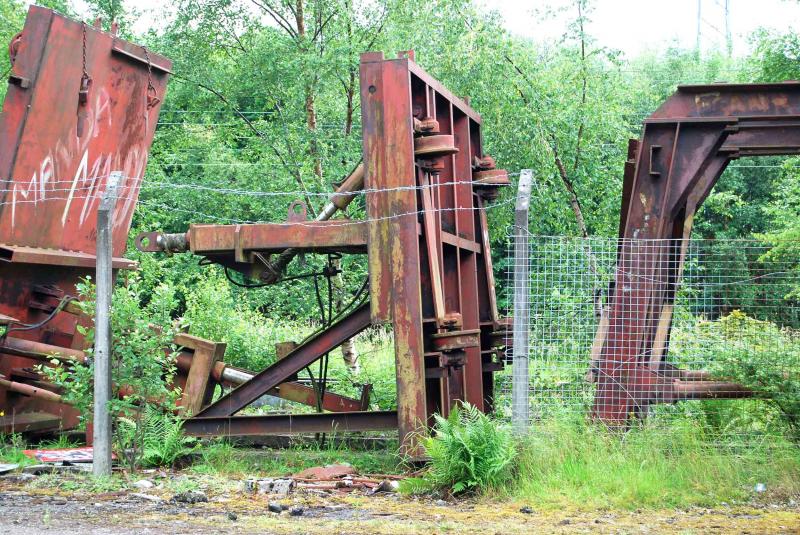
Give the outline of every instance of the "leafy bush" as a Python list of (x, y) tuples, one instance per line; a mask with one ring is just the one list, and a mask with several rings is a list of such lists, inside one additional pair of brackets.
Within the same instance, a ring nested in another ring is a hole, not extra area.
[(192, 293), (187, 296), (186, 311), (183, 317), (183, 321), (192, 335), (226, 343), (225, 361), (229, 364), (257, 371), (269, 366), (275, 359), (275, 343), (292, 340), (299, 343), (312, 329), (287, 321), (278, 321), (268, 318), (244, 304), (236, 301), (228, 282), (218, 279), (211, 274), (200, 279)]
[(779, 408), (795, 439), (800, 439), (800, 378), (796, 372), (800, 367), (800, 335), (789, 329), (782, 329), (773, 323), (754, 319), (737, 310), (715, 322), (707, 322), (701, 325), (704, 338), (710, 341), (714, 352), (713, 358), (709, 360), (709, 371), (719, 377), (728, 378), (750, 388), (769, 399)]
[(426, 453), (430, 458), (430, 467), (424, 476), (404, 481), (401, 490), (410, 493), (418, 493), (438, 489), (448, 490), (455, 494), (467, 491), (483, 490), (499, 486), (507, 481), (512, 475), (512, 464), (517, 454), (511, 432), (473, 406), (466, 404), (453, 409), (448, 418), (436, 415), (433, 436), (423, 439), (423, 446)]
[[(153, 440), (148, 434), (151, 430), (147, 417), (151, 412), (172, 413), (181, 390), (173, 388), (172, 384), (175, 373), (175, 355), (172, 341), (174, 334), (172, 315), (175, 305), (173, 291), (164, 284), (146, 292), (140, 289), (138, 278), (134, 275), (127, 282), (127, 286), (118, 286), (114, 291), (111, 317), (112, 337), (111, 351), (112, 393), (108, 408), (112, 417), (114, 449), (119, 459), (131, 468), (135, 468), (142, 462), (146, 443)], [(94, 348), (86, 350), (89, 365), (73, 365), (54, 360), (47, 366), (40, 366), (40, 372), (50, 381), (63, 388), (65, 400), (75, 406), (81, 413), (81, 422), (84, 426), (93, 414), (93, 367)], [(79, 306), (88, 317), (93, 318), (95, 306), (95, 287), (87, 280), (78, 286), (80, 298)], [(94, 328), (78, 327), (90, 345), (94, 342)]]

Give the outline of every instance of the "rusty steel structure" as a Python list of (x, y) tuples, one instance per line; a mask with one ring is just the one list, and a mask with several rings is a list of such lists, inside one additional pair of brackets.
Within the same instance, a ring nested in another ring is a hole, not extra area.
[[(485, 205), (497, 197), (498, 188), (509, 184), (508, 174), (484, 153), (480, 115), (463, 99), (457, 97), (415, 63), (411, 50), (386, 60), (381, 52), (361, 55), (360, 73), (364, 162), (352, 172), (314, 222), (305, 219), (305, 208), (299, 201), (290, 206), (288, 222), (232, 225), (193, 224), (185, 234), (148, 233), (137, 237), (137, 246), (144, 251), (189, 251), (255, 280), (275, 282), (297, 252), (368, 254), (369, 296), (328, 327), (290, 350), (274, 363), (186, 420), (184, 429), (195, 435), (251, 435), (293, 432), (318, 432), (398, 429), (407, 452), (416, 453), (415, 435), (431, 423), (434, 412), (446, 414), (456, 402), (464, 400), (487, 412), (493, 407), (493, 373), (501, 369), (507, 323), (497, 311)], [(338, 404), (338, 411), (316, 414), (243, 416), (237, 414), (266, 393), (286, 390), (299, 372), (372, 325), (390, 323), (394, 331), (397, 395), (397, 411), (367, 412), (349, 400)], [(362, 187), (366, 193), (366, 220), (330, 219), (338, 210), (345, 209)], [(213, 376), (213, 362), (207, 361), (199, 375)]]
[[(650, 404), (688, 399), (749, 397), (754, 394), (740, 385), (714, 380), (701, 370), (681, 370), (667, 361), (676, 285), (680, 281), (694, 216), (730, 161), (743, 156), (800, 154), (800, 82), (785, 82), (772, 84), (722, 84), (682, 86), (645, 121), (641, 139), (629, 142), (629, 158), (625, 167), (616, 274), (592, 349), (592, 374), (597, 386), (592, 416), (607, 423), (623, 424), (633, 415), (643, 415)], [(651, 244), (641, 248), (641, 241)]]
[(0, 432), (71, 428), (77, 423), (78, 412), (61, 402), (51, 385), (44, 384), (32, 367), (46, 358), (84, 360), (85, 340), (76, 327), (88, 321), (72, 303), (79, 280), (93, 274), (95, 266), (96, 209), (110, 172), (122, 172), (121, 197), (114, 223), (114, 269), (135, 269), (135, 263), (123, 258), (130, 225), (172, 62), (145, 48), (37, 6), (31, 6), (23, 30), (12, 39), (9, 49), (12, 66), (0, 122), (0, 345)]

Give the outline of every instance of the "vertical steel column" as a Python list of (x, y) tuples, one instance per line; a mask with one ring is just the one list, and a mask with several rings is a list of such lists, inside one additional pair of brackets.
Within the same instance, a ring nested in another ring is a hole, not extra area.
[(111, 396), (112, 382), (110, 362), (111, 328), (111, 311), (113, 287), (112, 264), (112, 231), (118, 184), (122, 182), (122, 172), (110, 173), (97, 213), (96, 282), (95, 346), (94, 363), (94, 407), (93, 430), (93, 473), (95, 477), (110, 476), (112, 456), (111, 447), (111, 419), (108, 405)]
[(515, 208), (514, 273), (513, 340), (512, 422), (515, 432), (522, 434), (528, 431), (529, 421), (529, 323), (530, 317), (529, 294), (529, 255), (528, 222), (532, 177), (532, 170), (526, 169), (521, 171)]
[(413, 120), (409, 76), (409, 61), (406, 57), (385, 61), (382, 53), (366, 53), (361, 55), (360, 81), (361, 85), (363, 150), (365, 169), (365, 187), (373, 192), (367, 193), (368, 239), (368, 253), (372, 318), (375, 323), (391, 319), (394, 327), (398, 417), (400, 440), (405, 454), (415, 457), (420, 454), (416, 438), (426, 425), (426, 413), (422, 302), (421, 291), (417, 193), (414, 188), (417, 184), (414, 160)]

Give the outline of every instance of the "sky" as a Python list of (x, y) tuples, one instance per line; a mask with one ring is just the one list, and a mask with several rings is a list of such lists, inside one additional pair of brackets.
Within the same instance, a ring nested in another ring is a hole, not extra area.
[[(676, 45), (682, 48), (693, 48), (697, 41), (698, 2), (700, 6), (700, 46), (704, 50), (725, 48), (725, 0), (594, 0), (588, 30), (600, 45), (623, 51), (630, 58), (650, 49), (662, 49), (666, 45)], [(575, 16), (574, 0), (476, 0), (488, 8), (498, 11), (504, 19), (506, 28), (512, 33), (538, 41), (558, 39), (562, 35), (568, 21)], [(727, 0), (734, 55), (745, 55), (749, 50), (747, 36), (760, 26), (784, 31), (792, 27), (800, 31), (800, 0)], [(162, 0), (127, 0), (127, 4), (138, 8), (143, 13), (133, 30), (141, 33), (164, 20)], [(562, 14), (545, 15), (545, 11), (558, 11)], [(75, 4), (79, 10), (83, 0), (76, 0)]]
[[(675, 44), (682, 48), (693, 48), (697, 41), (698, 1), (700, 5), (700, 43), (703, 50), (725, 48), (725, 0), (595, 0), (593, 10), (589, 14), (590, 24), (587, 30), (601, 45), (622, 51), (630, 58), (650, 49), (662, 48), (666, 44)], [(484, 5), (501, 13), (510, 32), (539, 41), (558, 38), (563, 32), (567, 21), (575, 16), (574, 0), (506, 0), (500, 1), (482, 0)], [(761, 26), (784, 31), (792, 27), (800, 31), (800, 0), (728, 0), (729, 23), (734, 55), (745, 55), (749, 50), (747, 36)], [(547, 17), (541, 12), (548, 8), (567, 10), (559, 17)]]

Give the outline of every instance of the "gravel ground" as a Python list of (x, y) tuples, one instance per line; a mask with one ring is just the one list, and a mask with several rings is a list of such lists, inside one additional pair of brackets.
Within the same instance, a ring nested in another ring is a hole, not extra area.
[[(537, 510), (534, 504), (463, 501), (454, 503), (426, 500), (414, 500), (396, 496), (330, 495), (296, 492), (280, 501), (288, 510), (278, 514), (267, 511), (271, 497), (230, 492), (215, 495), (209, 490), (209, 501), (195, 504), (175, 503), (165, 496), (161, 498), (135, 490), (98, 494), (58, 491), (2, 482), (0, 486), (0, 534), (112, 534), (299, 533), (396, 534), (479, 533), (483, 535), (517, 533), (770, 533), (800, 533), (800, 509), (794, 504), (767, 504), (707, 509), (644, 511), (619, 511)], [(302, 516), (289, 516), (288, 507), (302, 507)], [(527, 505), (530, 512), (520, 511)]]

